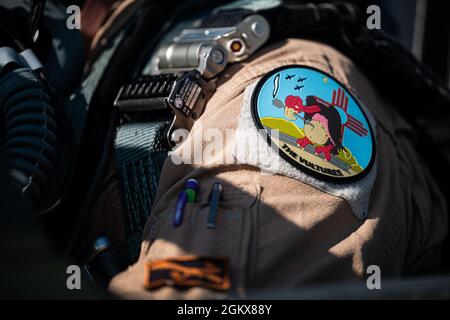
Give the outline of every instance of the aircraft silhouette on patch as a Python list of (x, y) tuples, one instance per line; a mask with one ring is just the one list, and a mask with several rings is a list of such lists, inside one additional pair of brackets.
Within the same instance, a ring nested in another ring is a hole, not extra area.
[(307, 81), (307, 77), (303, 78), (299, 77), (297, 80), (297, 82), (303, 83), (306, 79)]
[(304, 86), (305, 85), (297, 86), (299, 85), (295, 86), (294, 90), (299, 90), (303, 88)]
[(291, 80), (295, 75), (286, 75), (285, 79), (287, 80)]

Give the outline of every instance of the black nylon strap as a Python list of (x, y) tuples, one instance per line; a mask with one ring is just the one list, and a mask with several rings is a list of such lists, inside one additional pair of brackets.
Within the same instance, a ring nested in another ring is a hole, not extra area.
[(201, 28), (213, 28), (218, 27), (233, 26), (237, 24), (241, 21), (247, 16), (253, 13), (251, 10), (246, 10), (234, 9), (232, 10), (220, 11), (204, 18), (201, 22), (199, 26)]

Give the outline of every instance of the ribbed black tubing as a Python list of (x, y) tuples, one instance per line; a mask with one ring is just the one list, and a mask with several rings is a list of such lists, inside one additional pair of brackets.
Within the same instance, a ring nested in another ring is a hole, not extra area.
[(0, 79), (0, 111), (3, 117), (6, 131), (6, 149), (9, 166), (9, 172), (13, 185), (24, 195), (29, 196), (34, 204), (38, 203), (44, 193), (49, 174), (53, 169), (56, 156), (56, 145), (57, 141), (56, 134), (57, 127), (55, 119), (55, 114), (49, 94), (39, 77), (27, 68), (18, 68), (5, 73)]

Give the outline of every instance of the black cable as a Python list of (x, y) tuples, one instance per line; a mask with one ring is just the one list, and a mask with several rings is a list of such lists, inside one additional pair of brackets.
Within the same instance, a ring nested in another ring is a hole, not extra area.
[(29, 27), (30, 37), (34, 39), (36, 33), (39, 29), (41, 27), (43, 14), (44, 13), (45, 5), (46, 0), (31, 0), (30, 8), (31, 16)]

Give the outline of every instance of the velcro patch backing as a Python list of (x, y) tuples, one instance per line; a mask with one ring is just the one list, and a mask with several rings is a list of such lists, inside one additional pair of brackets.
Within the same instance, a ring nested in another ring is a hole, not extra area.
[(145, 287), (149, 290), (153, 290), (164, 286), (185, 287), (202, 287), (210, 289), (223, 291), (230, 289), (229, 262), (227, 257), (210, 257), (188, 256), (183, 256), (149, 262), (145, 265)]
[[(236, 135), (239, 139), (236, 144), (234, 156), (238, 163), (258, 167), (266, 174), (279, 174), (301, 181), (332, 195), (346, 199), (356, 218), (362, 220), (367, 218), (371, 191), (377, 174), (377, 164), (375, 150), (376, 125), (373, 117), (365, 105), (352, 96), (344, 86), (316, 69), (308, 73), (304, 72), (305, 66), (288, 66), (275, 70), (246, 88)], [(305, 139), (305, 124), (310, 124), (323, 133), (323, 144), (312, 143), (311, 139), (317, 142), (321, 136), (309, 133), (310, 138)], [(315, 91), (306, 92), (306, 84), (309, 80), (310, 87)], [(334, 116), (327, 113), (331, 107), (335, 111)], [(262, 149), (263, 145), (270, 147)]]
[[(278, 68), (265, 75), (259, 82), (253, 93), (251, 104), (253, 118), (257, 127), (270, 133), (268, 142), (278, 151), (279, 155), (293, 166), (318, 179), (339, 183), (346, 183), (359, 180), (369, 172), (373, 165), (375, 157), (375, 147), (373, 133), (368, 119), (362, 107), (354, 96), (340, 83), (330, 75), (309, 66), (293, 65)], [(272, 133), (276, 130), (276, 136)]]

